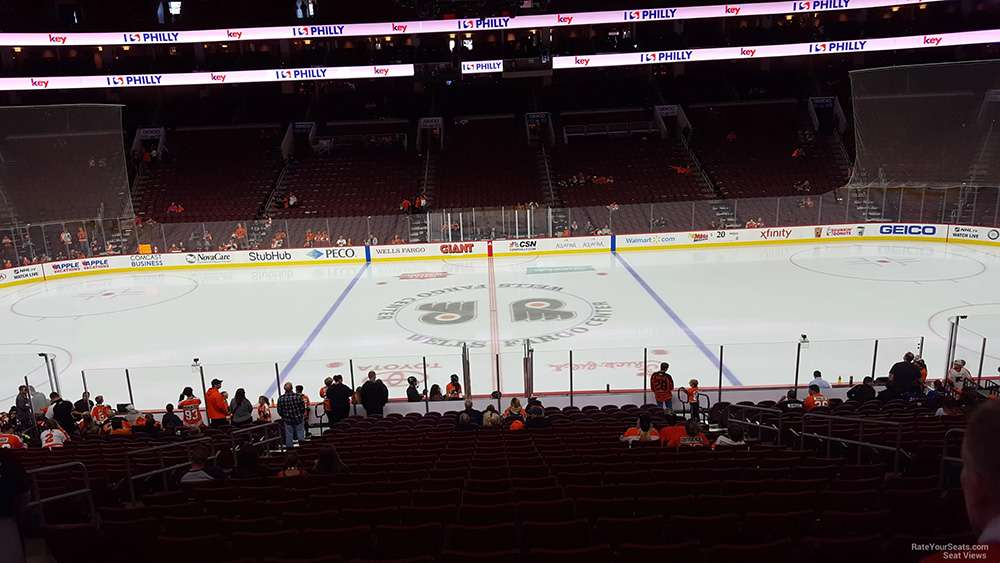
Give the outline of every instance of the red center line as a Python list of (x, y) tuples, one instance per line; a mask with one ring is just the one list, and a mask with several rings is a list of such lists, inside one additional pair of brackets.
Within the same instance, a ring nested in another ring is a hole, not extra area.
[[(498, 312), (496, 293), (496, 284), (492, 244), (490, 241), (488, 249), (488, 284), (490, 315), (491, 349), (490, 366), (491, 364), (491, 385), (497, 381), (498, 375), (496, 359), (500, 350)], [(498, 387), (497, 391), (501, 391)]]

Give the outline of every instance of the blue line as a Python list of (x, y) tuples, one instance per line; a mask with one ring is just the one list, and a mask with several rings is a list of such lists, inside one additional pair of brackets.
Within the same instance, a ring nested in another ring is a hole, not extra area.
[[(366, 262), (359, 270), (304, 341), (283, 369), (279, 372), (279, 380), (283, 383), (288, 376), (314, 341), (355, 286), (363, 273), (367, 270), (370, 264)], [(265, 396), (272, 397), (276, 395), (278, 391), (278, 381), (270, 385)]]
[[(718, 366), (721, 360), (680, 317), (632, 267), (619, 253), (613, 254), (638, 283), (653, 299), (660, 307), (688, 337), (699, 349), (713, 365)], [(731, 385), (742, 386), (740, 381), (729, 368), (723, 365), (723, 373)]]

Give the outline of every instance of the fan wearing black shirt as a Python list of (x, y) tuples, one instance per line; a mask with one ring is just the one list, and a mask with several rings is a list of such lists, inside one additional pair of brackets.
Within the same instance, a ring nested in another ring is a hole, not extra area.
[(920, 373), (919, 369), (913, 362), (915, 357), (913, 353), (907, 352), (904, 356), (902, 361), (897, 363), (892, 366), (889, 372), (890, 381), (896, 392), (901, 393), (912, 392), (917, 391), (917, 384), (920, 379)]
[(862, 383), (850, 389), (847, 394), (848, 399), (862, 403), (876, 399), (876, 393), (873, 385), (873, 381), (872, 377), (865, 377)]
[(782, 399), (777, 403), (777, 408), (784, 412), (802, 412), (803, 408), (803, 402), (797, 399), (796, 391), (794, 389), (790, 389)]

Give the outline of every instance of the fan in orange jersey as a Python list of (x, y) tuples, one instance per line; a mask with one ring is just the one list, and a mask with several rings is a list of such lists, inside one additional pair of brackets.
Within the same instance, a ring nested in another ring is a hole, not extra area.
[(185, 387), (180, 396), (177, 407), (182, 410), (182, 419), (186, 427), (198, 427), (202, 426), (203, 422), (200, 410), (201, 400), (195, 397), (191, 387)]
[(95, 397), (95, 405), (91, 410), (91, 416), (97, 426), (103, 425), (106, 421), (110, 419), (112, 414), (112, 408), (108, 405), (104, 405), (104, 396), (99, 395)]

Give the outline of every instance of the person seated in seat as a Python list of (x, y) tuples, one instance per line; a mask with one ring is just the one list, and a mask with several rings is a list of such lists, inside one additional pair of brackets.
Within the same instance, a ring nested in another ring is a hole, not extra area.
[(744, 430), (742, 425), (736, 425), (727, 428), (727, 433), (720, 436), (712, 446), (713, 449), (720, 447), (746, 446), (746, 442), (744, 438)]
[(639, 415), (635, 426), (628, 428), (620, 438), (621, 441), (628, 442), (640, 441), (639, 442), (659, 441), (660, 437), (658, 431), (652, 427), (651, 420), (648, 414), (644, 413)]
[(807, 412), (811, 411), (819, 407), (829, 407), (829, 400), (822, 394), (819, 386), (815, 384), (809, 384), (809, 395), (803, 403), (803, 409)]
[(682, 425), (677, 425), (666, 428), (661, 433), (661, 439), (665, 447), (673, 448), (688, 447), (708, 447), (710, 444), (707, 438), (702, 431), (701, 426), (697, 419), (692, 418), (688, 420)]
[(209, 464), (210, 451), (208, 447), (204, 446), (192, 447), (190, 455), (191, 460), (191, 464), (188, 470), (180, 479), (180, 483), (191, 483), (215, 480), (222, 480), (226, 477), (223, 471), (217, 467)]
[(779, 401), (776, 407), (784, 412), (801, 412), (803, 407), (803, 402), (797, 399), (797, 394), (795, 389), (790, 389)]
[(461, 399), (462, 392), (462, 388), (457, 374), (452, 374), (450, 378), (450, 382), (447, 384), (445, 393), (448, 400), (457, 400)]
[(856, 386), (849, 390), (847, 394), (848, 399), (862, 403), (875, 399), (876, 395), (872, 377), (866, 376), (863, 380), (862, 384)]
[(527, 409), (527, 418), (525, 422), (525, 427), (531, 429), (550, 428), (552, 423), (545, 417), (544, 410), (541, 406), (533, 405)]

